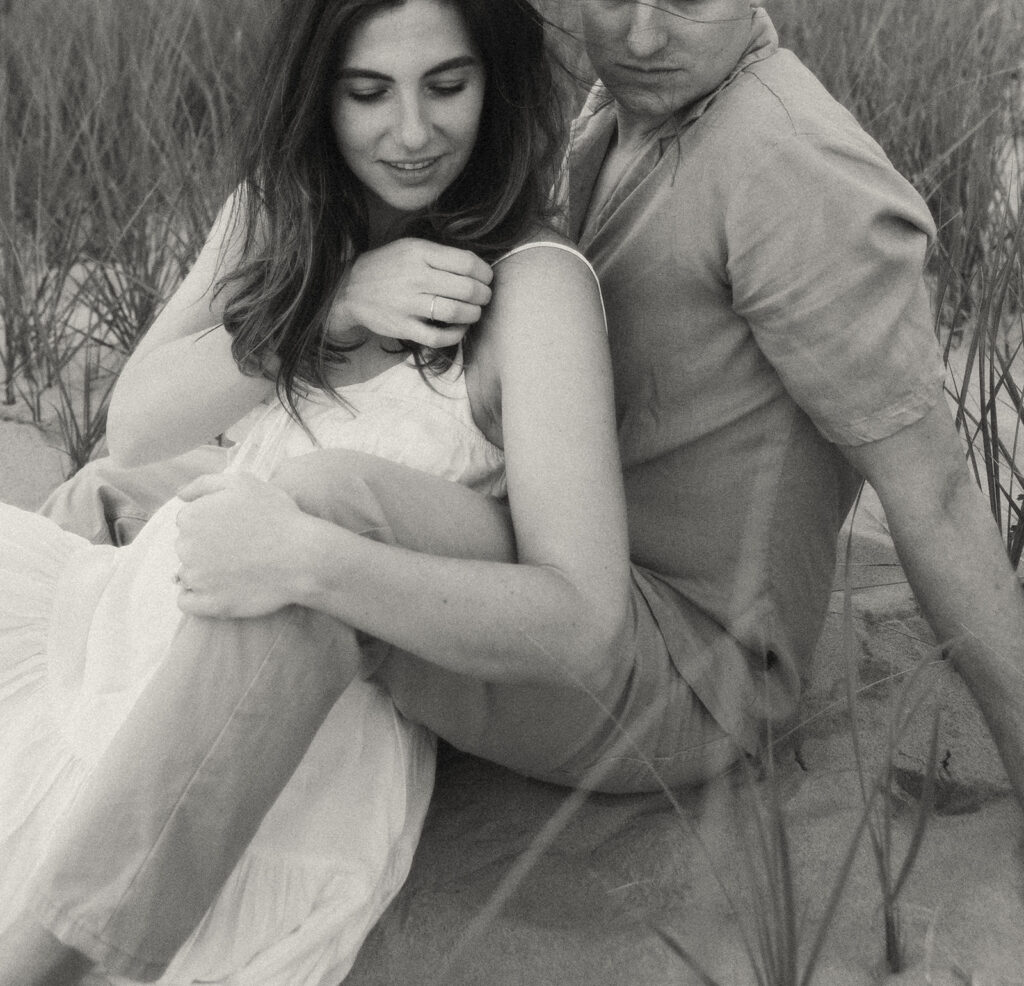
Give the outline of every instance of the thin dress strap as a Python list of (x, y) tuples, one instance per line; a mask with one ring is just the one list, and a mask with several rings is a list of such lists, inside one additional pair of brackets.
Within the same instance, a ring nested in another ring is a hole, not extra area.
[(550, 248), (557, 249), (570, 254), (578, 259), (585, 265), (592, 275), (597, 285), (601, 302), (603, 318), (607, 332), (607, 315), (601, 290), (599, 278), (594, 268), (587, 258), (577, 249), (568, 245), (554, 241), (532, 241), (520, 245), (508, 251), (494, 261), (495, 265), (510, 257), (534, 248)]

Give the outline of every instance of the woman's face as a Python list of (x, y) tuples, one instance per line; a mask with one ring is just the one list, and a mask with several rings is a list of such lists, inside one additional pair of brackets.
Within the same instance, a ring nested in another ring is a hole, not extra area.
[(440, 0), (410, 0), (374, 15), (353, 32), (342, 56), (333, 93), (332, 121), (338, 147), (347, 165), (368, 190), (372, 215), (382, 218), (419, 211), (433, 204), (462, 171), (470, 158), (476, 140), (484, 97), (485, 79), (483, 67), (456, 8)]

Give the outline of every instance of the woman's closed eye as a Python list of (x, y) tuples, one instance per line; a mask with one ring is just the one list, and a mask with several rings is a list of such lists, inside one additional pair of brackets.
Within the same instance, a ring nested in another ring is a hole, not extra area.
[[(428, 95), (441, 98), (453, 97), (465, 92), (469, 82), (464, 78), (454, 80), (432, 81), (426, 84), (425, 88)], [(371, 87), (350, 87), (345, 92), (345, 96), (359, 103), (372, 103), (383, 99), (391, 91), (391, 87), (385, 86), (375, 86)]]
[(437, 79), (431, 80), (428, 84), (428, 89), (432, 94), (443, 97), (456, 95), (465, 91), (468, 83), (465, 77), (450, 79)]
[(349, 89), (345, 92), (345, 96), (357, 102), (364, 103), (370, 103), (379, 100), (389, 91), (383, 87), (378, 87), (371, 89)]

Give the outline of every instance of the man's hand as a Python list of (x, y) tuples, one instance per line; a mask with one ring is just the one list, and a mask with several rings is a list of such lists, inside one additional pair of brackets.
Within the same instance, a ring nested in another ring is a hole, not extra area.
[(300, 511), (293, 500), (280, 488), (244, 475), (220, 474), (198, 478), (178, 494), (186, 502), (178, 514), (179, 532), (176, 547), (181, 565), (177, 576), (180, 582), (179, 607), (184, 613), (210, 617), (237, 618), (267, 615), (297, 600), (296, 588), (304, 577), (301, 548), (303, 528), (312, 520)]
[(483, 308), (491, 299), (492, 269), (473, 253), (417, 239), (405, 238), (362, 254), (357, 258), (337, 294), (327, 327), (329, 338), (341, 342), (350, 340), (354, 329), (362, 327), (382, 336), (413, 341), (436, 348), (458, 343), (469, 327), (481, 318)]

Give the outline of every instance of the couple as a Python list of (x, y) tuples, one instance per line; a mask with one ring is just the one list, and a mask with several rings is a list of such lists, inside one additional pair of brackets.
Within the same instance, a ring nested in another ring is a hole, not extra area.
[[(544, 228), (544, 165), (556, 152), (538, 23), (525, 3), (476, 0), (294, 3), (266, 77), (237, 192), (192, 271), (128, 363), (110, 411), (110, 448), (124, 464), (175, 455), (252, 415), (227, 469), (213, 449), (163, 468), (65, 488), (47, 509), (88, 533), (90, 494), (111, 522), (153, 499), (161, 478), (208, 471), (157, 514), (128, 549), (91, 548), (39, 518), (3, 515), (4, 565), (18, 536), (38, 609), (44, 640), (21, 670), (3, 665), (5, 690), (36, 712), (41, 692), (64, 701), (61, 731), (91, 747), (86, 765), (54, 759), (52, 785), (30, 775), (37, 814), (62, 801), (56, 835), (30, 815), (14, 837), (29, 842), (31, 898), (2, 939), (0, 983), (71, 982), (91, 963), (136, 979), (330, 983), (344, 975), (365, 932), (403, 881), (430, 791), (430, 733), (538, 778), (614, 791), (699, 782), (762, 741), (767, 726), (792, 716), (828, 600), (837, 531), (862, 475), (876, 488), (919, 601), (988, 719), (1018, 795), (1024, 797), (1024, 602), (941, 401), (941, 373), (921, 271), (931, 219), (876, 146), (777, 41), (768, 17), (746, 0), (589, 0), (578, 7), (585, 46), (600, 78), (574, 128), (562, 203), (571, 236), (600, 274), (608, 320), (607, 344), (597, 283), (582, 258)], [(268, 905), (307, 909), (290, 937), (263, 915), (242, 933), (241, 917)], [(108, 718), (125, 724), (112, 736), (92, 735)], [(57, 624), (89, 629), (87, 645)]]

